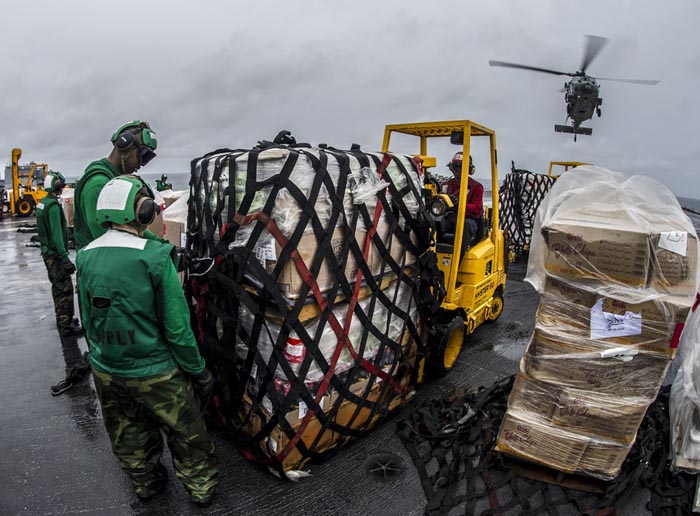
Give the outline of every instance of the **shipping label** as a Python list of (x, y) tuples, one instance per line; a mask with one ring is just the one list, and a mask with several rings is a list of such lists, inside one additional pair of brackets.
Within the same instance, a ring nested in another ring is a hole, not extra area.
[(660, 233), (659, 244), (657, 245), (661, 248), (685, 257), (686, 253), (688, 236), (687, 232), (677, 231), (672, 231), (670, 232), (664, 232)]
[(623, 314), (616, 314), (609, 312), (603, 310), (603, 300), (601, 297), (591, 309), (590, 326), (590, 338), (595, 340), (616, 337), (624, 337), (628, 336), (641, 335), (642, 331), (642, 318), (641, 313), (627, 311)]
[(257, 260), (265, 267), (268, 261), (276, 262), (277, 260), (275, 245), (274, 240), (271, 238), (266, 241), (262, 242), (256, 246), (254, 250)]

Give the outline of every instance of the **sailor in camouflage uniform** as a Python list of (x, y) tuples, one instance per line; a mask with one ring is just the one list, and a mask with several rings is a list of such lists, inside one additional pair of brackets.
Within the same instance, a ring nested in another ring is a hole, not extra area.
[(207, 432), (193, 386), (207, 395), (211, 390), (213, 378), (199, 352), (190, 325), (189, 312), (173, 261), (174, 246), (141, 237), (158, 212), (158, 207), (148, 186), (135, 176), (120, 176), (109, 181), (101, 191), (97, 201), (97, 218), (110, 229), (78, 252), (77, 263), (80, 285), (80, 305), (90, 351), (90, 359), (96, 388), (113, 451), (130, 477), (138, 497), (145, 500), (159, 493), (167, 484), (166, 469), (160, 461), (163, 446), (161, 432), (165, 433), (172, 456), (175, 472), (195, 503), (205, 505), (211, 501), (218, 481), (219, 462)]
[(74, 320), (74, 291), (71, 276), (77, 270), (69, 258), (68, 249), (68, 236), (66, 220), (58, 199), (65, 185), (65, 177), (59, 172), (50, 171), (44, 180), (44, 188), (48, 193), (36, 207), (37, 228), (41, 252), (50, 281), (58, 331), (62, 337), (82, 335), (82, 329)]

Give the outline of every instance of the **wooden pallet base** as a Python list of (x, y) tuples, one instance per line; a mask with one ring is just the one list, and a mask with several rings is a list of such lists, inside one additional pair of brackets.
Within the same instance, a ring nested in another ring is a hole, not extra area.
[(578, 474), (562, 472), (545, 466), (528, 462), (502, 454), (503, 464), (519, 476), (527, 479), (545, 482), (580, 491), (594, 493), (602, 493), (606, 491), (608, 483), (600, 479)]

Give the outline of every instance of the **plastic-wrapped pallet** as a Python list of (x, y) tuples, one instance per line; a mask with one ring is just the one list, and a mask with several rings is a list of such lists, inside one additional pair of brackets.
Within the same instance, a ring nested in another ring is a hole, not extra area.
[(693, 226), (674, 197), (663, 185), (643, 176), (627, 178), (613, 171), (587, 166), (560, 177), (538, 211), (526, 279), (541, 293), (533, 336), (520, 363), (520, 371), (509, 400), (505, 422), (498, 437), (498, 450), (569, 473), (581, 473), (605, 479), (615, 478), (628, 453), (647, 407), (654, 401), (679, 344), (681, 334), (698, 282), (697, 237)]
[(677, 469), (697, 473), (700, 469), (700, 319), (697, 300), (689, 317), (682, 335), (679, 357), (680, 361), (680, 367), (676, 374), (671, 390), (669, 414), (670, 420), (673, 467)]
[(188, 287), (202, 351), (217, 380), (214, 402), (216, 420), (233, 434), (251, 457), (288, 476), (311, 459), (333, 450), (372, 426), (412, 394), (417, 361), (423, 350), (421, 318), (437, 305), (431, 284), (438, 276), (432, 253), (423, 253), (429, 247), (430, 223), (421, 195), (422, 164), (409, 156), (265, 143), (253, 149), (216, 151), (193, 161), (186, 244), (192, 260)]

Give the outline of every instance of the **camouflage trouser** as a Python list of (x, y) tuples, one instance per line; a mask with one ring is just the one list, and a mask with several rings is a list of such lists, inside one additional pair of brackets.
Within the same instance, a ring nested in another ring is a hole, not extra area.
[(45, 256), (43, 257), (47, 270), (49, 279), (51, 283), (57, 325), (59, 332), (72, 327), (74, 314), (74, 293), (72, 280), (70, 275), (64, 269), (59, 259), (55, 256)]
[(103, 411), (104, 423), (110, 438), (113, 451), (119, 460), (122, 468), (128, 473), (139, 497), (146, 497), (160, 490), (166, 481), (166, 471), (160, 461), (163, 445), (160, 430), (166, 435), (176, 475), (190, 494), (193, 500), (203, 500), (212, 495), (218, 482), (219, 461), (208, 435), (190, 380), (179, 368), (154, 377), (130, 379), (99, 372), (92, 368), (96, 389)]

